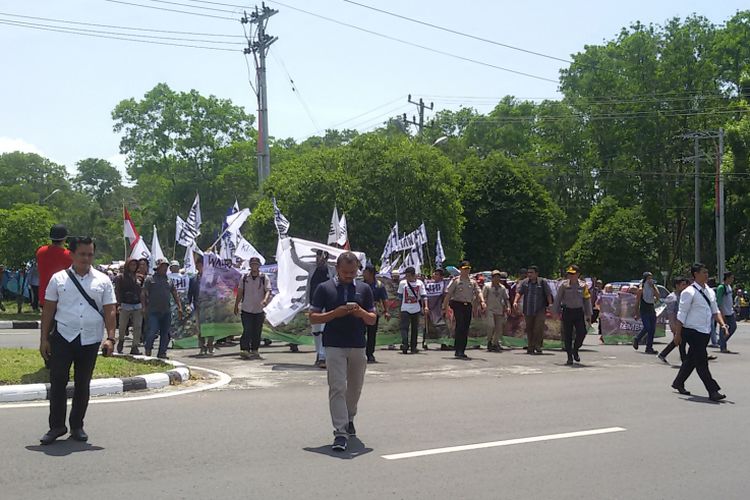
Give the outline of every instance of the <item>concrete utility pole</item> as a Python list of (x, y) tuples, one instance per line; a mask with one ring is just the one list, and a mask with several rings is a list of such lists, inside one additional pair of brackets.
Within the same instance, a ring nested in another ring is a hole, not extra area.
[(726, 269), (725, 240), (725, 210), (724, 187), (724, 176), (721, 170), (724, 148), (723, 140), (724, 136), (723, 128), (716, 131), (698, 131), (685, 134), (681, 137), (694, 140), (694, 156), (685, 160), (693, 159), (695, 164), (695, 262), (700, 262), (700, 192), (699, 167), (701, 154), (698, 142), (702, 139), (718, 139), (715, 181), (715, 208), (717, 275), (717, 280), (721, 280)]
[(421, 136), (424, 126), (424, 113), (425, 109), (432, 110), (434, 109), (434, 103), (430, 102), (429, 106), (426, 105), (421, 97), (418, 102), (413, 101), (410, 93), (408, 96), (408, 102), (417, 106), (419, 116), (419, 120), (417, 121), (415, 116), (412, 117), (412, 120), (408, 120), (405, 112), (403, 115), (403, 120), (405, 124), (409, 124), (414, 125), (418, 127), (418, 132)]
[(271, 9), (262, 2), (262, 8), (255, 7), (248, 17), (247, 11), (240, 21), (244, 24), (251, 24), (256, 25), (255, 33), (252, 39), (248, 39), (248, 47), (244, 49), (244, 54), (253, 54), (256, 71), (256, 86), (255, 91), (258, 104), (258, 131), (257, 150), (259, 183), (261, 187), (270, 174), (270, 149), (268, 143), (268, 108), (266, 74), (266, 58), (269, 48), (279, 38), (270, 36), (265, 32), (270, 17), (276, 14), (278, 10)]

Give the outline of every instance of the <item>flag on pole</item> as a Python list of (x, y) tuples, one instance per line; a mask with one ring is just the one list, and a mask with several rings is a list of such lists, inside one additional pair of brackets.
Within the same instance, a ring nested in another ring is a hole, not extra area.
[(194, 256), (194, 247), (195, 243), (193, 242), (191, 245), (187, 246), (184, 258), (184, 270), (187, 275), (192, 275), (197, 274), (197, 267), (195, 263)]
[(200, 231), (200, 227), (202, 223), (202, 217), (201, 213), (200, 204), (199, 194), (196, 193), (196, 196), (190, 210), (188, 214), (187, 223), (190, 227), (194, 229), (196, 236), (201, 234)]
[(339, 221), (339, 237), (337, 241), (338, 245), (347, 250), (350, 250), (350, 246), (349, 242), (347, 222), (345, 214), (342, 215)]
[(165, 259), (165, 255), (164, 255), (159, 242), (157, 228), (154, 224), (153, 229), (153, 235), (151, 248), (150, 263), (150, 267), (152, 271), (155, 266), (156, 261), (160, 259)]
[(136, 260), (144, 258), (150, 261), (151, 253), (143, 240), (143, 238), (139, 236), (136, 240), (133, 246), (132, 250), (130, 254), (130, 259), (136, 259)]
[(191, 226), (189, 222), (184, 220), (178, 215), (176, 218), (176, 242), (185, 247), (190, 247), (194, 242), (199, 233), (196, 230), (194, 226)]
[(332, 245), (339, 244), (341, 227), (336, 205), (334, 207), (330, 224), (328, 237), (327, 244)]
[(265, 259), (250, 242), (240, 235), (240, 239), (235, 252), (235, 257), (241, 258), (243, 260), (247, 261), (253, 257), (259, 257), (261, 265), (265, 265), (266, 261)]
[(279, 238), (284, 238), (288, 236), (288, 232), (290, 227), (290, 223), (287, 218), (283, 215), (277, 205), (275, 197), (273, 198), (274, 218), (274, 222), (276, 226)]
[(381, 258), (381, 265), (390, 260), (390, 256), (398, 250), (399, 240), (399, 235), (398, 222), (392, 227), (382, 253)]
[(437, 268), (442, 268), (445, 261), (446, 260), (441, 240), (441, 235), (439, 229), (437, 232), (436, 252), (435, 259), (435, 263)]
[(128, 239), (130, 244), (130, 249), (132, 251), (137, 241), (140, 237), (138, 232), (127, 209), (123, 205), (124, 223), (124, 238)]

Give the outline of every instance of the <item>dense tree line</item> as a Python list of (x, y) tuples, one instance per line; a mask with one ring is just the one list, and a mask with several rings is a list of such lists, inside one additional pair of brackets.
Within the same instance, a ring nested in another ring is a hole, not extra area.
[[(68, 223), (73, 232), (97, 235), (104, 258), (122, 258), (121, 205), (129, 208), (139, 228), (149, 235), (152, 223), (158, 225), (165, 249), (171, 255), (175, 214), (186, 214), (196, 191), (201, 193), (204, 222), (200, 245), (209, 246), (217, 236), (223, 214), (236, 201), (254, 211), (243, 232), (265, 255), (272, 255), (276, 244), (271, 201), (273, 196), (292, 223), (291, 234), (315, 240), (325, 239), (333, 205), (346, 212), (353, 246), (377, 259), (392, 224), (397, 221), (405, 232), (426, 222), (433, 252), (435, 232), (439, 229), (450, 261), (465, 256), (481, 268), (500, 267), (512, 271), (535, 262), (549, 275), (571, 260), (582, 264), (585, 271), (610, 279), (635, 277), (643, 270), (680, 272), (693, 257), (693, 165), (682, 158), (692, 155), (692, 142), (681, 135), (692, 131), (725, 129), (726, 148), (722, 166), (727, 186), (727, 253), (730, 268), (750, 279), (750, 238), (747, 227), (750, 207), (750, 11), (742, 11), (718, 26), (697, 15), (656, 25), (631, 24), (606, 43), (586, 46), (560, 74), (561, 100), (529, 101), (506, 96), (486, 115), (470, 107), (436, 112), (422, 134), (415, 134), (394, 118), (372, 133), (360, 134), (352, 130), (332, 130), (299, 143), (290, 139), (272, 140), (272, 174), (261, 191), (257, 186), (254, 117), (229, 101), (195, 92), (176, 92), (161, 82), (140, 99), (125, 99), (113, 110), (114, 130), (122, 134), (121, 151), (127, 158), (127, 172), (132, 182), (124, 182), (118, 171), (103, 159), (85, 159), (77, 164), (78, 174), (70, 178), (63, 167), (33, 154), (10, 153), (0, 159), (0, 241), (20, 241), (11, 233), (25, 230), (29, 224), (10, 223), (9, 214), (34, 208), (46, 225), (48, 217)], [(715, 262), (714, 176), (719, 150), (713, 141), (702, 141), (701, 208), (702, 256), (709, 263)], [(2, 245), (0, 259), (17, 260), (21, 250)]]

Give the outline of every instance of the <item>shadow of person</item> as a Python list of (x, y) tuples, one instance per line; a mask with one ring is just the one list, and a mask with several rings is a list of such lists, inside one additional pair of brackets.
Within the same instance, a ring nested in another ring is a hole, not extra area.
[(306, 364), (288, 363), (263, 363), (263, 366), (270, 366), (272, 370), (279, 371), (277, 370), (292, 371), (315, 371), (325, 373), (325, 370), (313, 365)]
[(697, 403), (710, 404), (710, 405), (735, 404), (733, 401), (726, 400), (726, 399), (718, 401), (712, 401), (709, 397), (705, 396), (691, 395), (692, 396), (680, 398), (686, 401)]
[(87, 442), (81, 442), (69, 438), (66, 440), (59, 440), (49, 445), (30, 445), (25, 447), (28, 451), (41, 452), (49, 456), (67, 456), (74, 453), (92, 451), (100, 451), (105, 449), (99, 446), (94, 446)]
[(351, 460), (367, 454), (373, 451), (373, 449), (366, 447), (362, 441), (357, 436), (352, 436), (348, 438), (347, 449), (344, 451), (333, 451), (330, 444), (313, 448), (311, 447), (304, 447), (303, 450), (309, 452), (315, 453), (345, 460)]
[(39, 383), (49, 383), (49, 369), (43, 367), (34, 372), (25, 374), (21, 376), (20, 380), (22, 384)]

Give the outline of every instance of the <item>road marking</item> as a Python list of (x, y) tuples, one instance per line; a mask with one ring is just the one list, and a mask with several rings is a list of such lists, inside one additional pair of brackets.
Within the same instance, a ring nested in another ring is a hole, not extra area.
[[(206, 391), (224, 386), (230, 383), (232, 379), (228, 374), (215, 370), (193, 366), (189, 366), (190, 369), (205, 371), (219, 377), (219, 380), (208, 385), (158, 394), (152, 394), (140, 396), (127, 396), (112, 398), (91, 398), (88, 404), (115, 403), (156, 399), (186, 395), (193, 393)], [(10, 408), (49, 407), (49, 401), (42, 402), (22, 403), (5, 404), (0, 402), (0, 410)], [(68, 400), (68, 406), (72, 401)]]
[(381, 457), (387, 460), (394, 460), (419, 457), (440, 454), (480, 449), (513, 445), (571, 438), (604, 434), (624, 431), (627, 429), (620, 427), (605, 428), (556, 434), (489, 442), (424, 450), (412, 452), (384, 455)]

